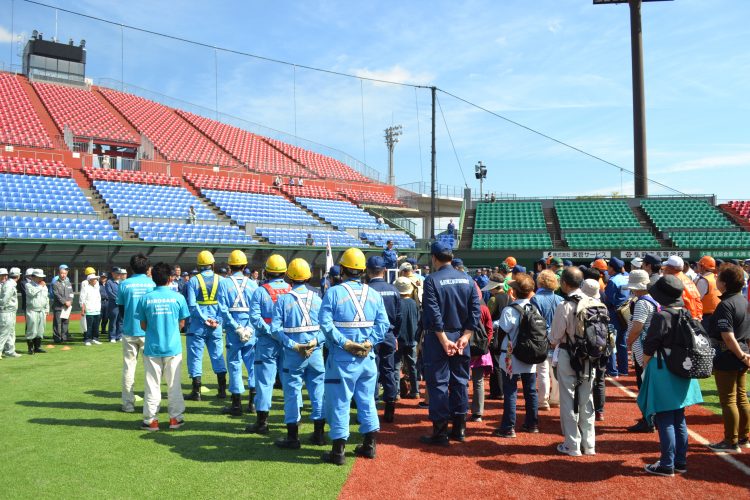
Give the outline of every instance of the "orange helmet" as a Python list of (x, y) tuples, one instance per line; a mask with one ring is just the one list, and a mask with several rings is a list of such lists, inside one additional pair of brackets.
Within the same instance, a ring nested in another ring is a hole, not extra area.
[(716, 267), (716, 263), (714, 258), (710, 256), (706, 255), (707, 256), (703, 256), (699, 261), (699, 264), (705, 269), (710, 271), (714, 271)]
[(517, 265), (517, 261), (513, 256), (509, 256), (503, 261), (511, 268), (515, 267)]
[(607, 269), (607, 264), (605, 260), (600, 258), (601, 259), (597, 259), (592, 263), (592, 267), (598, 270), (602, 271), (606, 271)]

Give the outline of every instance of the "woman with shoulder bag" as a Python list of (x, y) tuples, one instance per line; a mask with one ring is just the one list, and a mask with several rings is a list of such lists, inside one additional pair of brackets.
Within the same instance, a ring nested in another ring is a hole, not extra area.
[[(476, 422), (481, 422), (484, 411), (484, 405), (485, 393), (484, 382), (485, 374), (492, 373), (493, 368), (492, 355), (489, 351), (482, 356), (472, 356), (470, 364), (472, 385), (473, 389), (471, 404), (471, 408), (472, 414), (469, 421)], [(488, 339), (488, 343), (492, 342), (493, 334), (493, 326), (491, 314), (480, 294), (481, 322), (485, 329)]]
[(677, 277), (670, 275), (661, 278), (649, 288), (650, 295), (661, 305), (662, 310), (653, 314), (643, 345), (643, 356), (644, 376), (637, 400), (642, 413), (646, 419), (653, 418), (658, 430), (661, 452), (660, 460), (645, 467), (647, 473), (664, 476), (674, 476), (674, 472), (685, 473), (687, 469), (688, 432), (685, 416), (685, 408), (703, 401), (699, 385), (697, 380), (680, 377), (669, 370), (666, 363), (658, 353), (663, 353), (672, 347), (680, 313), (684, 306), (682, 295), (685, 286)]
[(749, 448), (748, 434), (750, 430), (750, 404), (747, 397), (746, 386), (746, 374), (750, 365), (750, 356), (748, 346), (750, 338), (750, 317), (747, 313), (747, 301), (741, 292), (745, 282), (743, 270), (737, 265), (725, 264), (719, 273), (716, 286), (721, 293), (721, 301), (710, 319), (708, 333), (717, 354), (714, 360), (714, 376), (722, 410), (724, 425), (724, 439), (720, 442), (708, 445), (712, 450), (730, 453), (740, 453), (742, 447)]

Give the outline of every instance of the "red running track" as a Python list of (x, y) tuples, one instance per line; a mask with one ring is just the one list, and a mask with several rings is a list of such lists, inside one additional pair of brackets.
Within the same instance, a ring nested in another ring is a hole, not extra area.
[[(451, 499), (522, 498), (567, 498), (580, 497), (616, 499), (671, 498), (750, 498), (750, 450), (731, 457), (747, 467), (745, 473), (691, 438), (688, 454), (688, 473), (670, 478), (647, 475), (642, 468), (659, 459), (658, 434), (631, 434), (624, 429), (634, 423), (639, 414), (635, 401), (623, 391), (608, 382), (605, 422), (597, 422), (596, 456), (570, 457), (559, 454), (554, 447), (563, 440), (560, 435), (559, 412), (555, 409), (540, 413), (540, 434), (518, 433), (516, 439), (495, 438), (491, 433), (499, 424), (502, 412), (502, 401), (487, 401), (483, 423), (467, 423), (467, 439), (465, 443), (452, 443), (449, 448), (429, 447), (418, 442), (418, 437), (431, 431), (426, 409), (418, 409), (416, 400), (401, 400), (398, 404), (395, 424), (381, 424), (376, 460), (357, 459), (351, 473), (340, 494), (340, 498), (360, 500), (370, 498), (391, 499), (412, 498)], [(723, 434), (721, 418), (703, 407), (695, 406), (688, 410), (687, 427), (712, 442), (720, 440)], [(617, 381), (635, 392), (635, 379), (626, 377)], [(349, 457), (360, 436), (354, 433), (347, 448)], [(523, 397), (519, 399), (518, 430), (523, 420)]]

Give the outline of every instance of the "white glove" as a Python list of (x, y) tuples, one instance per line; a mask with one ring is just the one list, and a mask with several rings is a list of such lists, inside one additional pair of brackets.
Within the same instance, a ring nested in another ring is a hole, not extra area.
[(250, 328), (246, 327), (239, 327), (236, 331), (242, 343), (243, 342), (244, 343), (250, 340), (253, 334), (253, 332)]

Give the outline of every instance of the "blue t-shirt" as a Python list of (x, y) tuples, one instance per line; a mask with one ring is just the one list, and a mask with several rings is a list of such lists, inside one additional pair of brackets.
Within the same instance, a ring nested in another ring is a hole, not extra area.
[(116, 304), (124, 306), (123, 331), (125, 335), (132, 336), (144, 336), (145, 332), (141, 329), (139, 320), (135, 320), (135, 315), (139, 301), (141, 297), (155, 288), (155, 285), (151, 278), (142, 273), (131, 277), (120, 283)]
[(147, 324), (145, 335), (144, 355), (151, 357), (164, 357), (175, 356), (182, 353), (182, 346), (180, 335), (179, 321), (190, 316), (186, 301), (182, 295), (172, 290), (167, 286), (160, 286), (140, 298), (134, 318), (139, 322), (144, 320)]

